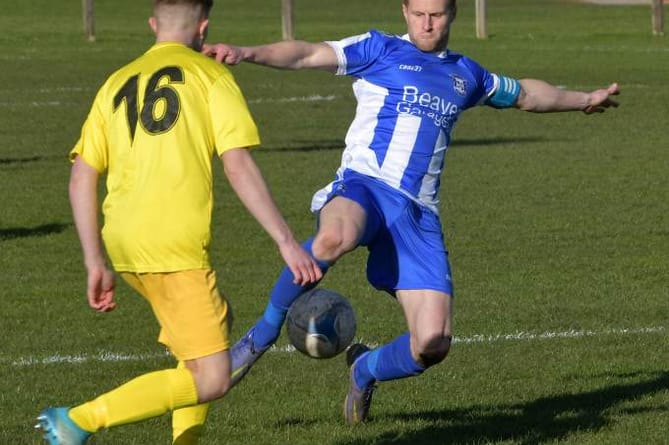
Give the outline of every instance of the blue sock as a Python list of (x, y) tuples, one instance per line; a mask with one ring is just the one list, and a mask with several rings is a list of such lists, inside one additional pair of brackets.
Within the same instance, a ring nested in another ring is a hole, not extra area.
[[(278, 337), (287, 312), (291, 304), (304, 292), (315, 287), (319, 283), (312, 283), (307, 286), (301, 286), (293, 283), (294, 276), (288, 267), (284, 267), (271, 292), (268, 304), (263, 315), (255, 324), (253, 337), (254, 345), (259, 348), (264, 348), (274, 343)], [(303, 248), (313, 256), (312, 248), (313, 236), (303, 243)], [(324, 275), (331, 265), (330, 263), (319, 260), (314, 257), (321, 269)]]
[(360, 388), (368, 387), (376, 381), (385, 381), (398, 379), (421, 374), (425, 369), (413, 359), (410, 347), (410, 338), (409, 333), (405, 333), (389, 343), (371, 351), (362, 356), (356, 363), (354, 376), (356, 384)]

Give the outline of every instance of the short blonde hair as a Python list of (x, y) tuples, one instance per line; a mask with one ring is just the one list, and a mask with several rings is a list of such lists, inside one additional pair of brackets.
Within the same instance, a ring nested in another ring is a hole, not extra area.
[[(456, 0), (449, 0), (449, 4), (448, 9), (453, 10), (456, 8)], [(408, 6), (409, 2), (409, 0), (403, 0), (403, 4), (406, 6)]]

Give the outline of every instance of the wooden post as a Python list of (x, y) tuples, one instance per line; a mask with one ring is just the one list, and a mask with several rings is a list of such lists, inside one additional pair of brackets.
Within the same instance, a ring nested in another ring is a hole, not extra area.
[(476, 16), (476, 34), (477, 38), (482, 39), (488, 39), (487, 24), (487, 9), (486, 0), (475, 0)]
[(92, 42), (95, 41), (94, 20), (94, 0), (82, 0), (83, 12), (83, 21), (84, 31), (86, 35), (88, 41)]
[(653, 35), (660, 36), (664, 36), (664, 21), (663, 6), (664, 0), (652, 0), (652, 27)]
[(293, 0), (282, 0), (282, 28), (283, 40), (294, 40), (293, 13)]

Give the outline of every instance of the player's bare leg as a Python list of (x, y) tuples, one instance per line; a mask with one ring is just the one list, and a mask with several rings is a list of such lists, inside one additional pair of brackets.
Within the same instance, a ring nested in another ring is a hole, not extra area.
[[(256, 322), (231, 349), (232, 372), (230, 385), (235, 386), (248, 372), (255, 363), (271, 346), (279, 335), (287, 310), (295, 299), (304, 292), (316, 286), (318, 282), (307, 286), (294, 285), (292, 275), (288, 269), (284, 268), (273, 288), (268, 305), (262, 318)], [(319, 229), (315, 237), (305, 242), (302, 246), (312, 254), (325, 274), (328, 268), (340, 257), (356, 247), (364, 227), (366, 219), (365, 212), (359, 204), (347, 198), (335, 197), (323, 207), (319, 215)]]
[(347, 352), (347, 363), (350, 367), (350, 380), (349, 391), (344, 402), (344, 418), (350, 424), (358, 424), (369, 419), (372, 397), (378, 381), (385, 381), (419, 375), (427, 368), (440, 362), (446, 357), (450, 348), (451, 340), (452, 296), (446, 293), (432, 290), (402, 290), (396, 292), (396, 296), (402, 307), (410, 331), (389, 343), (371, 351), (365, 345), (357, 344), (352, 345)]

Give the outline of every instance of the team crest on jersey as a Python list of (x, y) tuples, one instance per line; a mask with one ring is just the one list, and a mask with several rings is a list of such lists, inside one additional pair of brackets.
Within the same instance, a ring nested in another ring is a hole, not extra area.
[(465, 96), (466, 94), (466, 83), (465, 79), (456, 75), (451, 75), (451, 77), (453, 81), (453, 87), (455, 92), (461, 96)]

